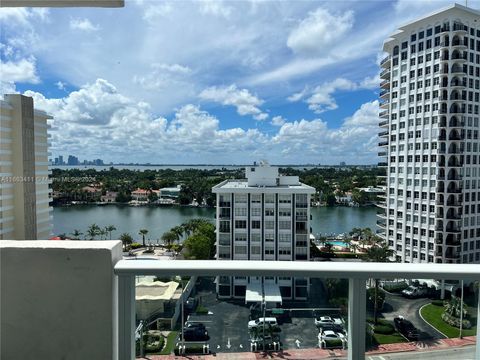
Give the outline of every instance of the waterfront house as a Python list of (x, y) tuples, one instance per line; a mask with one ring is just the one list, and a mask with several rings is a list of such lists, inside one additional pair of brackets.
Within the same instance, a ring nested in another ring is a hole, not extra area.
[(100, 199), (101, 199), (101, 202), (108, 203), (112, 203), (116, 201), (116, 198), (118, 194), (118, 192), (108, 191), (104, 194), (106, 195), (102, 195)]
[(137, 188), (137, 189), (131, 192), (132, 200), (137, 201), (148, 201), (149, 190), (148, 190)]

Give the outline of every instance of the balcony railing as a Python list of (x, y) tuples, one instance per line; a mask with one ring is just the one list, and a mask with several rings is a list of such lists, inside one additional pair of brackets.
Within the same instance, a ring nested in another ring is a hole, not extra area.
[(391, 56), (389, 54), (388, 56), (381, 60), (380, 65), (381, 66), (382, 66), (391, 60)]
[[(333, 263), (313, 262), (253, 261), (153, 261), (138, 260), (134, 261), (122, 260), (115, 265), (115, 272), (118, 277), (119, 325), (118, 352), (120, 360), (131, 360), (135, 358), (135, 275), (168, 276), (176, 275), (185, 276), (248, 276), (349, 279), (348, 316), (348, 359), (365, 359), (366, 315), (366, 281), (373, 276), (380, 279), (410, 278), (409, 279), (427, 278), (476, 281), (480, 279), (480, 265), (433, 264), (369, 263), (343, 263), (340, 268)], [(477, 335), (477, 354), (476, 358), (480, 358), (480, 337)], [(458, 253), (447, 251), (445, 255), (458, 257)]]

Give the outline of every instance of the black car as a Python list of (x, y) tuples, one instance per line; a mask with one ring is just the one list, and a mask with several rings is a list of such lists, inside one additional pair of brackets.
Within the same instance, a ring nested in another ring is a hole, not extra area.
[(397, 330), (408, 339), (411, 340), (418, 340), (419, 336), (417, 329), (414, 326), (411, 322), (405, 319), (401, 316), (399, 316), (394, 318), (394, 323)]
[(197, 323), (187, 322), (184, 328), (187, 329), (193, 329), (206, 330), (206, 328), (204, 324), (202, 323)]
[(193, 297), (190, 297), (185, 301), (184, 306), (184, 310), (186, 314), (190, 314), (193, 313), (196, 308), (198, 304), (198, 303), (197, 299)]
[[(209, 340), (208, 331), (204, 328), (196, 326), (196, 327), (185, 328), (184, 331), (184, 340), (187, 341), (205, 341)], [(181, 339), (181, 335), (180, 333), (180, 337)]]

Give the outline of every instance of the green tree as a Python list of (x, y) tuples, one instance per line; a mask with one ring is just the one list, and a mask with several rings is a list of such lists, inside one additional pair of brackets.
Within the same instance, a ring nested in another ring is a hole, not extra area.
[(122, 191), (120, 193), (119, 191), (116, 197), (115, 201), (119, 203), (127, 203), (132, 200), (130, 193), (127, 194), (126, 192)]
[(167, 231), (162, 235), (161, 240), (165, 243), (167, 247), (169, 247), (177, 240), (177, 236), (174, 232), (170, 231)]
[(149, 203), (153, 203), (157, 201), (158, 199), (158, 197), (156, 193), (152, 191), (152, 192), (149, 193), (148, 197), (148, 201)]
[(84, 234), (77, 229), (74, 229), (72, 233), (70, 234), (74, 240), (79, 240), (81, 236), (82, 235)]
[(335, 196), (333, 193), (329, 193), (325, 195), (325, 201), (327, 205), (327, 206), (331, 207), (335, 205), (336, 201)]
[(93, 223), (95, 224), (90, 225), (88, 229), (86, 234), (90, 239), (91, 240), (95, 240), (95, 237), (99, 235), (100, 235), (100, 228), (97, 224)]
[(191, 259), (203, 260), (207, 260), (212, 258), (214, 253), (213, 245), (209, 238), (205, 234), (197, 233), (192, 235), (185, 240), (184, 245), (187, 250), (187, 257)]
[[(367, 249), (366, 254), (365, 260), (372, 262), (391, 262), (390, 258), (391, 259), (395, 254), (394, 250), (390, 249), (385, 242), (382, 243), (378, 242)], [(376, 325), (378, 318), (379, 288), (379, 279), (374, 279), (375, 283), (374, 300), (374, 321)]]
[(117, 230), (115, 226), (113, 225), (109, 225), (105, 227), (105, 231), (109, 233), (109, 238), (111, 241), (112, 237), (112, 232)]
[(184, 235), (184, 228), (181, 226), (175, 226), (170, 230), (176, 237), (175, 241), (179, 242), (183, 237)]
[(122, 233), (119, 238), (122, 242), (123, 248), (125, 251), (129, 245), (132, 244), (133, 240), (132, 236), (128, 233)]
[(146, 229), (140, 229), (139, 231), (139, 235), (143, 236), (142, 237), (142, 243), (143, 247), (147, 246), (145, 244), (145, 237), (148, 232), (148, 230)]
[(352, 201), (353, 201), (361, 205), (365, 204), (369, 199), (368, 194), (367, 194), (363, 191), (357, 189), (353, 189), (352, 192)]

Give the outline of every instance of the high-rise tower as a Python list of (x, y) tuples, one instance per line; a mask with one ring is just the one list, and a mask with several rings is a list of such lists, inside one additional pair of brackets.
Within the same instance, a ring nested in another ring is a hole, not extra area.
[(479, 139), (480, 51), (480, 12), (457, 4), (400, 27), (384, 44), (384, 51), (389, 54), (382, 62), (380, 141), (380, 156), (384, 158), (378, 165), (386, 167), (386, 192), (385, 201), (379, 205), (385, 211), (379, 215), (379, 235), (385, 238), (391, 248), (396, 251), (397, 260), (404, 262), (469, 263), (480, 262), (480, 143)]

